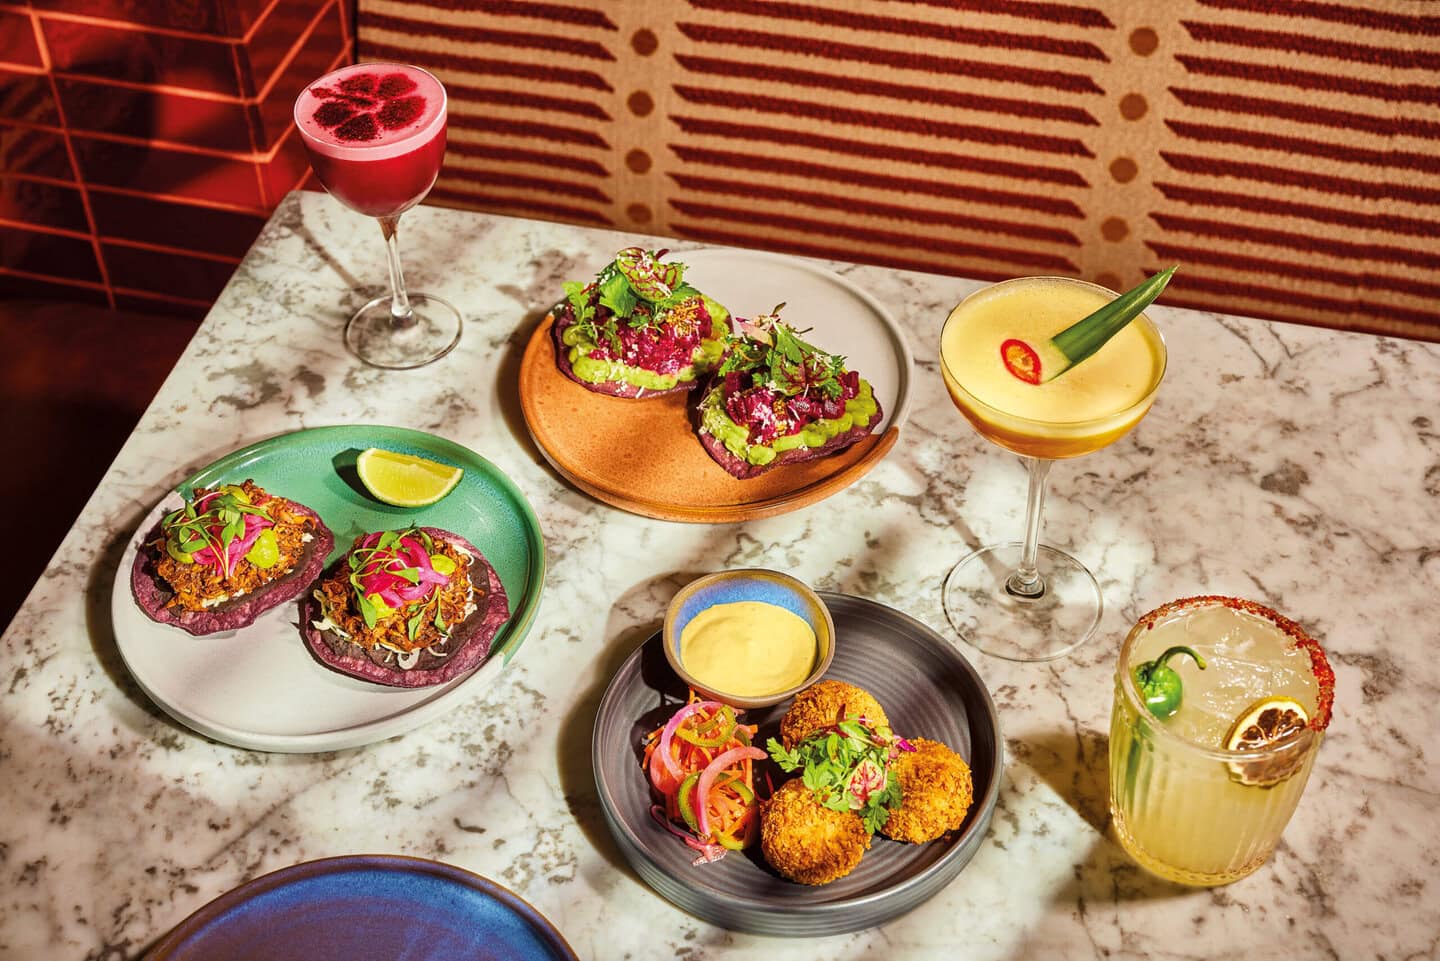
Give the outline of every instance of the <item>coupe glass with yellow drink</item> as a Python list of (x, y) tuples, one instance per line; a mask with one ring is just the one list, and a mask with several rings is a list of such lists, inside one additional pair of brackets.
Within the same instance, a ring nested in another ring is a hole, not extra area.
[(1168, 283), (1173, 267), (1121, 296), (1096, 284), (1060, 277), (1027, 277), (1002, 282), (970, 294), (950, 314), (941, 333), (941, 370), (953, 402), (982, 436), (1022, 457), (1030, 475), (1024, 540), (983, 547), (962, 559), (950, 572), (942, 595), (947, 618), (962, 638), (985, 653), (1014, 660), (1035, 661), (1061, 657), (1090, 638), (1104, 607), (1097, 580), (1079, 560), (1059, 548), (1038, 544), (1045, 489), (1053, 460), (1082, 456), (1110, 444), (1128, 432), (1149, 410), (1166, 369), (1166, 347), (1158, 328), (1141, 312)]
[(1301, 797), (1332, 713), (1334, 677), (1322, 648), (1294, 622), (1257, 603), (1227, 597), (1203, 596), (1174, 601), (1142, 617), (1125, 639), (1117, 664), (1110, 736), (1110, 811), (1118, 842), (1143, 868), (1170, 880), (1198, 887), (1226, 884), (1252, 873), (1269, 858)]

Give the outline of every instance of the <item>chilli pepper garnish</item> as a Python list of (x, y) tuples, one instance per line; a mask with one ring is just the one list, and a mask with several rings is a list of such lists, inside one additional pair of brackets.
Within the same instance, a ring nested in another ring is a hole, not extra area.
[(1144, 311), (1162, 292), (1177, 268), (1173, 266), (1154, 275), (1049, 339), (1036, 345), (1017, 338), (1006, 339), (1000, 346), (1001, 359), (1007, 371), (1019, 380), (1036, 385), (1048, 382), (1099, 351), (1101, 347)]
[(1138, 664), (1134, 670), (1134, 679), (1145, 705), (1154, 716), (1163, 719), (1173, 716), (1179, 709), (1183, 700), (1183, 682), (1178, 672), (1167, 663), (1173, 656), (1184, 655), (1193, 659), (1199, 669), (1204, 670), (1206, 666), (1203, 658), (1191, 648), (1186, 646), (1176, 646), (1168, 649), (1155, 659)]

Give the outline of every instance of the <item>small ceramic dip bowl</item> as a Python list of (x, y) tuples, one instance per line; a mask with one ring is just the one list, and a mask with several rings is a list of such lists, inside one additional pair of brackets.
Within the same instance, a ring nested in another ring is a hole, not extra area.
[[(699, 694), (740, 709), (758, 709), (778, 704), (818, 681), (829, 668), (834, 655), (835, 633), (831, 614), (819, 596), (804, 583), (786, 574), (766, 569), (735, 569), (703, 576), (685, 586), (670, 603), (663, 625), (664, 652), (668, 662), (680, 679)], [(816, 637), (816, 659), (810, 674), (796, 686), (761, 696), (744, 696), (711, 687), (688, 672), (681, 658), (681, 640), (685, 627), (700, 613), (716, 605), (748, 601), (767, 603), (795, 614), (809, 625)]]

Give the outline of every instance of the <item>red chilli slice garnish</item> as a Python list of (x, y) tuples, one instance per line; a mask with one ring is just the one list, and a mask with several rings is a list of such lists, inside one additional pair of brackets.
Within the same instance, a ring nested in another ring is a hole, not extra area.
[(1035, 350), (1023, 341), (1011, 338), (1004, 341), (1000, 346), (1001, 360), (1008, 372), (1018, 379), (1037, 386), (1041, 381), (1041, 361)]

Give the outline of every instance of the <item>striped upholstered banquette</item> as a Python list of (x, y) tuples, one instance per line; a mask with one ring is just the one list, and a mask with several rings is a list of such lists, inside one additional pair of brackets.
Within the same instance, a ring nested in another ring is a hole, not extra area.
[(434, 201), (473, 208), (983, 278), (1041, 273), (1076, 274), (1120, 289), (1164, 264), (1184, 263), (1166, 302), (1315, 324), (1440, 339), (1440, 11), (1424, 2), (1319, 0), (672, 0), (359, 0), (359, 58), (412, 60), (436, 71), (451, 92), (451, 147)]

